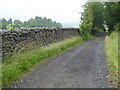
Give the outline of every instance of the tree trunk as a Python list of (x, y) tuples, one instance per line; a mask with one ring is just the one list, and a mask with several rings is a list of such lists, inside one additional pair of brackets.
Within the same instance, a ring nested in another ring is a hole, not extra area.
[(94, 36), (95, 33), (95, 28), (93, 24), (92, 29), (92, 31), (91, 31)]

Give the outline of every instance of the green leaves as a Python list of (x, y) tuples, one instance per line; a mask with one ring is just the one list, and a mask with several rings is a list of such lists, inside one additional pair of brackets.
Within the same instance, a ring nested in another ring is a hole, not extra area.
[(105, 21), (109, 29), (109, 31), (112, 31), (116, 29), (116, 30), (120, 30), (119, 24), (120, 22), (120, 3), (116, 2), (106, 2), (105, 4), (104, 2), (105, 10)]
[(103, 28), (104, 26), (103, 27), (104, 21), (103, 8), (103, 4), (99, 2), (87, 2), (84, 6), (84, 12), (83, 12), (81, 17), (82, 21), (82, 22), (80, 26), (80, 32), (83, 38), (84, 39), (88, 39), (89, 35), (91, 34), (95, 34), (95, 32), (98, 32), (96, 31), (100, 29), (98, 28)]
[(105, 9), (104, 7), (105, 18), (105, 22), (107, 25), (109, 29), (109, 31), (113, 31), (114, 30), (114, 26), (115, 26), (117, 22), (116, 21), (117, 7), (117, 2), (106, 2), (104, 3)]
[(107, 31), (104, 29), (108, 27), (108, 30), (111, 31), (116, 30), (114, 29), (119, 30), (120, 30), (120, 5), (119, 5), (120, 3), (116, 2), (88, 2), (82, 7), (84, 8), (84, 12), (82, 14), (81, 19), (80, 32), (83, 38), (83, 39), (87, 39), (89, 34), (93, 34), (94, 35), (98, 32), (103, 31)]
[(45, 17), (43, 18), (36, 16), (35, 19), (30, 19), (27, 23), (28, 27), (32, 28), (37, 27), (47, 27), (52, 28), (50, 27), (55, 27), (59, 28), (63, 26), (61, 24), (51, 20), (52, 19), (48, 19)]

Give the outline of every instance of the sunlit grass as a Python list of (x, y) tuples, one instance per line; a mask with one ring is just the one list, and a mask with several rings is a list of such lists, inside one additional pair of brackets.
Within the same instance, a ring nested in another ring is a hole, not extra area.
[(46, 60), (52, 56), (56, 54), (58, 54), (65, 50), (78, 44), (84, 41), (82, 39), (79, 35), (78, 37), (74, 37), (69, 39), (66, 39), (62, 41), (49, 45), (46, 47), (38, 47), (34, 49), (28, 51), (28, 49), (26, 52), (22, 53), (18, 53), (14, 55), (3, 63), (2, 65), (3, 69), (2, 76), (2, 82), (3, 86), (4, 86), (10, 83), (10, 82), (19, 78), (28, 71), (32, 70), (32, 66), (33, 67), (36, 65), (41, 63)]
[(118, 32), (113, 32), (110, 36), (106, 36), (105, 44), (105, 48), (107, 56), (106, 60), (107, 58), (107, 60), (110, 72), (110, 77), (111, 77), (113, 81), (113, 85), (114, 83), (116, 87), (118, 83), (118, 63), (120, 63), (120, 59), (118, 62)]

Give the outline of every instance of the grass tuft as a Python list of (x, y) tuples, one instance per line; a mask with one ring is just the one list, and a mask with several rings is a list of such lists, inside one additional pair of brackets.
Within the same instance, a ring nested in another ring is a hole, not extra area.
[(85, 48), (89, 49), (91, 47), (87, 46)]

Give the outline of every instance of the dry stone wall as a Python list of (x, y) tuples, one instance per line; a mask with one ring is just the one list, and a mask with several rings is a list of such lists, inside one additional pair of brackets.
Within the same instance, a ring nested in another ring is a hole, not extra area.
[(77, 28), (52, 28), (50, 29), (46, 28), (43, 28), (39, 29), (26, 29), (16, 30), (12, 30), (4, 32), (3, 31), (1, 35), (0, 33), (1, 36), (2, 34), (2, 54), (3, 58), (9, 55), (10, 55), (15, 51), (17, 51), (22, 48), (28, 45), (34, 44), (32, 45), (35, 45), (44, 46), (54, 42), (64, 40), (62, 39), (68, 38), (79, 35), (79, 29)]

